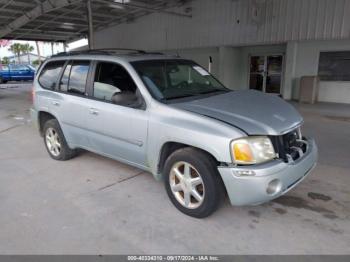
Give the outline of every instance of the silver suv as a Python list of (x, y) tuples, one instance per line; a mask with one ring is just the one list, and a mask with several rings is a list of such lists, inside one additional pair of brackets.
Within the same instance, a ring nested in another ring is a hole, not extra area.
[(206, 217), (215, 211), (227, 193), (232, 205), (254, 205), (274, 199), (284, 194), (301, 182), (315, 165), (317, 158), (317, 148), (313, 139), (302, 137), (300, 128), (304, 120), (295, 109), (276, 95), (269, 95), (254, 90), (240, 91), (233, 91), (226, 88), (207, 71), (192, 61), (165, 55), (134, 51), (124, 54), (119, 51), (106, 49), (72, 53), (59, 54), (47, 60), (39, 70), (34, 82), (34, 106), (32, 114), (43, 138), (49, 155), (55, 160), (67, 160), (77, 155), (77, 149), (85, 149), (137, 167), (152, 173), (156, 180), (163, 180), (168, 195), (173, 204), (183, 213), (198, 218)]

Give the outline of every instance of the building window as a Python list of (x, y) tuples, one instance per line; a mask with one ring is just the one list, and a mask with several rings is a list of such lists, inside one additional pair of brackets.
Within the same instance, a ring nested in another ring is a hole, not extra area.
[(320, 55), (318, 75), (321, 81), (350, 81), (350, 51), (345, 51), (343, 52), (321, 52)]

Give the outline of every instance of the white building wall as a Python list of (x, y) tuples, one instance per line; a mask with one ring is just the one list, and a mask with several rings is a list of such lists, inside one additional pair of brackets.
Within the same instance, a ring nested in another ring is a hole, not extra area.
[(284, 69), (285, 71), (284, 75), (283, 88), (283, 97), (286, 99), (292, 99), (293, 95), (293, 91), (295, 79), (296, 64), (297, 54), (297, 47), (298, 45), (296, 41), (291, 41), (287, 43), (285, 61), (285, 65)]
[(318, 101), (324, 102), (345, 103), (350, 103), (350, 82), (348, 81), (343, 82), (337, 81), (339, 82), (331, 81), (330, 82), (322, 81), (320, 82), (319, 90)]
[[(39, 58), (37, 55), (33, 54), (29, 54), (29, 56), (26, 54), (21, 54), (19, 60), (17, 56), (15, 56), (9, 57), (11, 63), (31, 63)], [(41, 59), (42, 61), (45, 60), (45, 57), (41, 56)]]
[(245, 88), (242, 84), (244, 69), (242, 65), (243, 60), (244, 60), (241, 48), (229, 47), (221, 47), (219, 51), (220, 62), (219, 73), (219, 77), (223, 84), (229, 88), (234, 90), (245, 89)]
[[(249, 55), (281, 53), (285, 55), (282, 94), (285, 99), (297, 99), (299, 95), (299, 84), (301, 76), (310, 75), (315, 76), (318, 72), (318, 60), (320, 51), (350, 51), (350, 0), (194, 0), (184, 7), (175, 11), (183, 12), (185, 7), (192, 7), (193, 18), (187, 18), (158, 13), (143, 17), (130, 24), (122, 24), (99, 31), (95, 33), (95, 48), (112, 47), (123, 47), (150, 50), (161, 50), (171, 53), (177, 53), (182, 57), (192, 59), (207, 69), (209, 56), (213, 58), (212, 73), (231, 89), (247, 89), (249, 82)], [(319, 100), (324, 101), (350, 103), (350, 83), (344, 82), (321, 82), (320, 87)]]
[[(97, 48), (106, 47), (120, 47), (139, 48), (149, 50), (162, 50), (207, 47), (254, 45), (262, 44), (283, 43), (294, 40), (346, 39), (350, 37), (350, 0), (344, 0), (222, 0), (194, 0), (187, 5), (193, 8), (193, 18), (181, 17), (158, 13), (140, 18), (132, 23), (119, 25), (102, 30), (95, 33), (95, 44)], [(176, 10), (183, 12), (184, 8)]]
[[(293, 92), (293, 98), (296, 99), (299, 97), (299, 88), (300, 78), (303, 76), (315, 76), (318, 74), (319, 56), (320, 52), (325, 51), (350, 51), (350, 40), (335, 40), (331, 41), (313, 41), (301, 42), (297, 43), (297, 52), (295, 64), (295, 74), (291, 77)], [(320, 84), (319, 95), (319, 100), (323, 101), (345, 103), (350, 103), (350, 82), (332, 82), (328, 81), (322, 82), (322, 80)]]

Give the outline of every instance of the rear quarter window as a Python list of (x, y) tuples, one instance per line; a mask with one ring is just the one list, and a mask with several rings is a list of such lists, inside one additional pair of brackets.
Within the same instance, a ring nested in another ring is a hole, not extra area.
[(54, 90), (56, 86), (58, 80), (62, 69), (65, 63), (65, 61), (53, 61), (47, 63), (42, 70), (38, 79), (39, 82), (42, 87), (46, 89)]

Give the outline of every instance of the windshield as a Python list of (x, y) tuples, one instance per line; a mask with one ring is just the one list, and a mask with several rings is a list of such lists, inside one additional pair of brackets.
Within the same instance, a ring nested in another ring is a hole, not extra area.
[(204, 69), (190, 60), (151, 60), (149, 61), (141, 61), (133, 62), (132, 64), (153, 96), (158, 100), (169, 100), (214, 93), (222, 92), (226, 92), (230, 91), (226, 88)]

